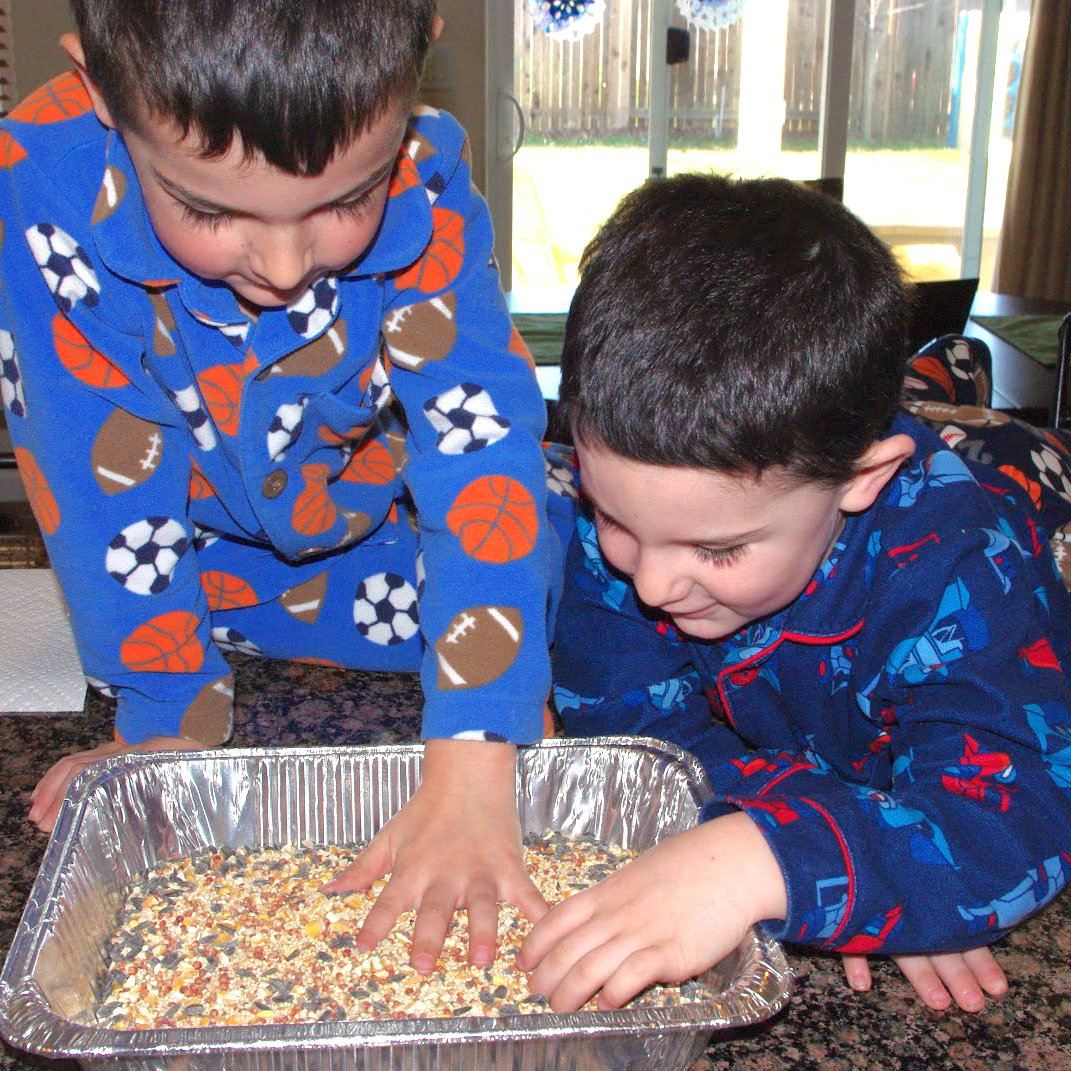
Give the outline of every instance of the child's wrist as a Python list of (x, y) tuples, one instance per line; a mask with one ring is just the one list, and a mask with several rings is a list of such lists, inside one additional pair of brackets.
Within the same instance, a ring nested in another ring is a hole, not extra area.
[(787, 887), (780, 863), (757, 824), (744, 811), (736, 811), (705, 823), (705, 827), (715, 827), (712, 832), (717, 842), (716, 850), (724, 866), (731, 867), (738, 903), (751, 918), (752, 923), (767, 920), (784, 920), (787, 913)]

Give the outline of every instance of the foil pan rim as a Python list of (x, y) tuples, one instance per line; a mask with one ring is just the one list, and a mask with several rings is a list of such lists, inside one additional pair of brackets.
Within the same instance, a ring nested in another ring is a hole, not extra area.
[[(153, 765), (192, 762), (284, 761), (288, 758), (415, 755), (423, 752), (421, 743), (359, 747), (254, 747), (175, 752), (134, 753), (102, 759), (84, 770), (72, 781), (0, 976), (0, 1034), (11, 1044), (26, 1051), (55, 1058), (124, 1058), (250, 1050), (263, 1051), (392, 1046), (416, 1042), (453, 1045), (538, 1039), (567, 1039), (633, 1034), (638, 1030), (672, 1033), (709, 1031), (753, 1025), (777, 1014), (787, 1005), (794, 987), (793, 973), (781, 947), (761, 926), (754, 927), (740, 946), (741, 972), (715, 1002), (660, 1009), (625, 1009), (611, 1012), (541, 1013), (499, 1018), (478, 1017), (279, 1024), (118, 1031), (61, 1017), (49, 1007), (36, 983), (24, 972), (39, 951), (41, 923), (61, 876), (63, 861), (75, 846), (71, 833), (95, 787), (127, 770)], [(675, 745), (647, 737), (554, 738), (520, 748), (520, 753), (537, 750), (592, 750), (612, 748), (652, 752), (683, 766), (700, 805), (713, 794), (699, 759)]]

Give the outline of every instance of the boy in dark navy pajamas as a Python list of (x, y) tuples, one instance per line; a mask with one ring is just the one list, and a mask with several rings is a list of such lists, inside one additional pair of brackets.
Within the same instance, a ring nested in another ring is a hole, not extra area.
[(867, 953), (891, 954), (929, 1005), (977, 1009), (1007, 984), (987, 946), (1055, 896), (1071, 877), (1071, 607), (1036, 512), (1005, 473), (961, 459), (932, 431), (898, 408), (905, 369), (906, 298), (895, 262), (885, 247), (841, 205), (786, 181), (684, 176), (643, 186), (625, 199), (588, 248), (567, 325), (560, 402), (576, 441), (583, 506), (569, 554), (553, 654), (556, 705), (570, 735), (639, 734), (670, 740), (699, 756), (716, 793), (697, 826), (662, 843), (596, 887), (550, 910), (530, 934), (519, 959), (556, 1010), (573, 1010), (597, 992), (603, 1007), (617, 1007), (654, 980), (679, 981), (718, 962), (759, 922), (781, 939), (845, 953), (849, 979), (868, 985)]

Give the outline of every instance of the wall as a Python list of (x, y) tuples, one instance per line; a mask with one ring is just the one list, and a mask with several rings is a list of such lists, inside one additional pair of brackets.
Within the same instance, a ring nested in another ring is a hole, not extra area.
[(57, 43), (61, 34), (74, 28), (67, 0), (11, 0), (12, 28), (14, 43), (14, 72), (17, 96), (21, 99), (50, 78), (68, 68), (69, 64)]

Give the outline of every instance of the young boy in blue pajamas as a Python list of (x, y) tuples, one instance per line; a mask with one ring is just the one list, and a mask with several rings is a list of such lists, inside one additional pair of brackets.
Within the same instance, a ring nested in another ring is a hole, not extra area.
[(718, 962), (760, 921), (780, 939), (844, 953), (848, 978), (859, 989), (869, 984), (868, 953), (891, 954), (929, 1006), (977, 1009), (1007, 984), (987, 946), (1055, 896), (1071, 876), (1071, 606), (1035, 516), (1016, 500), (1017, 485), (995, 470), (967, 465), (933, 433), (898, 409), (904, 366), (905, 298), (895, 263), (884, 246), (839, 204), (785, 181), (686, 176), (647, 185), (627, 196), (587, 250), (567, 326), (560, 400), (577, 446), (583, 509), (569, 554), (553, 654), (556, 705), (570, 735), (643, 734), (677, 743), (700, 758), (716, 793), (697, 826), (662, 843), (596, 887), (553, 908), (535, 925), (518, 959), (556, 1011), (575, 1009), (594, 994), (612, 1009), (655, 980), (679, 981)]
[(49, 830), (70, 777), (96, 758), (129, 750), (216, 746), (232, 734), (232, 679), (224, 650), (378, 670), (420, 670), (424, 691), (424, 784), (335, 888), (361, 887), (388, 870), (394, 875), (361, 934), (364, 946), (376, 944), (400, 911), (419, 906), (412, 958), (417, 969), (431, 970), (455, 906), (468, 907), (472, 960), (492, 959), (498, 899), (510, 899), (533, 916), (545, 907), (523, 869), (514, 797), (515, 745), (539, 739), (550, 681), (546, 621), (560, 554), (547, 515), (543, 400), (500, 293), (488, 213), (473, 185), (465, 132), (446, 114), (414, 105), (421, 65), (439, 27), (432, 0), (74, 0), (78, 33), (60, 41), (75, 68), (28, 97), (0, 127), (1, 315), (2, 398), (22, 477), (67, 599), (83, 665), (93, 684), (117, 698), (115, 740), (56, 763), (34, 791), (30, 819)]

